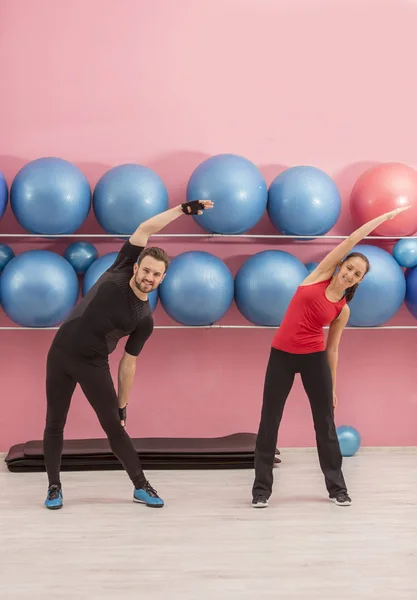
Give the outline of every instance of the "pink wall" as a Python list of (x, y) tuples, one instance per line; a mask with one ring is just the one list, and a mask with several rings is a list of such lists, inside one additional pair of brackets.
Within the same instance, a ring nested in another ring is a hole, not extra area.
[[(346, 199), (354, 180), (370, 163), (395, 160), (417, 165), (415, 135), (417, 96), (415, 73), (417, 3), (398, 0), (382, 3), (366, 1), (317, 2), (306, 0), (198, 0), (87, 0), (59, 3), (49, 0), (16, 3), (1, 1), (0, 69), (3, 93), (0, 115), (0, 167), (10, 184), (19, 167), (35, 157), (55, 155), (73, 161), (87, 174), (92, 186), (108, 167), (130, 161), (149, 165), (165, 179), (173, 205), (183, 199), (186, 182), (194, 167), (208, 155), (233, 151), (258, 163), (269, 183), (286, 165), (312, 164), (327, 171), (339, 185), (344, 201), (343, 215), (332, 233), (347, 234), (352, 230)], [(129, 409), (128, 430), (132, 436), (207, 436), (257, 430), (264, 373), (273, 331), (269, 330), (157, 330), (143, 351)], [(345, 332), (340, 351), (337, 424), (349, 423), (360, 428), (364, 445), (417, 445), (417, 394), (414, 380), (416, 331), (356, 331)], [(11, 444), (42, 437), (45, 412), (44, 383), (45, 357), (53, 332), (35, 331), (0, 331), (1, 372), (0, 451), (6, 451)], [(328, 240), (305, 244), (274, 241), (268, 245), (253, 241), (199, 241), (160, 241), (172, 256), (187, 249), (207, 249), (227, 261), (234, 273), (245, 256), (269, 247), (288, 249), (305, 261), (320, 258), (333, 244)], [(314, 445), (311, 415), (298, 380), (286, 408), (279, 446)], [(95, 417), (80, 392), (76, 392), (66, 431), (66, 437), (103, 437)], [(69, 241), (12, 241), (15, 252), (42, 246), (62, 253)], [(195, 223), (183, 217), (166, 231), (201, 232)], [(0, 223), (2, 233), (20, 231), (9, 210)], [(120, 241), (96, 242), (100, 254), (119, 248)], [(233, 306), (223, 323), (247, 324)], [(266, 216), (254, 231), (275, 233)], [(416, 323), (403, 309), (392, 323)], [(91, 214), (80, 232), (99, 231)], [(158, 306), (155, 324), (172, 323)], [(122, 347), (118, 348), (111, 361), (115, 374)], [(3, 314), (1, 325), (10, 324)]]

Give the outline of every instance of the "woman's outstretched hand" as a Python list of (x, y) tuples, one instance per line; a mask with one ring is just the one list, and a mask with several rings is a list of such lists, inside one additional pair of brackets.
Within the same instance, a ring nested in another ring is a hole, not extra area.
[(400, 207), (393, 210), (387, 213), (386, 214), (388, 220), (390, 220), (394, 218), (400, 213), (411, 208), (411, 205), (407, 205), (409, 206)]

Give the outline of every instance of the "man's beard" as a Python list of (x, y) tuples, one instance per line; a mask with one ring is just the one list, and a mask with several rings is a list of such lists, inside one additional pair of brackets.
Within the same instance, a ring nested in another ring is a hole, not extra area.
[(138, 282), (135, 277), (134, 281), (135, 287), (142, 293), (149, 293), (154, 290), (152, 285), (144, 284), (142, 281)]

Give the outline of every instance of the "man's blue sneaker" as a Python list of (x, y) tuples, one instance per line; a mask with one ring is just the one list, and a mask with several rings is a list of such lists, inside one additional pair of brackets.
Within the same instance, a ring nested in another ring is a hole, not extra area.
[(51, 485), (48, 489), (47, 497), (45, 501), (45, 506), (49, 509), (55, 510), (62, 508), (63, 504), (63, 498), (62, 491), (58, 485)]
[(139, 489), (134, 488), (134, 494), (133, 498), (134, 502), (145, 504), (149, 507), (154, 507), (158, 508), (164, 506), (164, 502), (158, 495), (155, 489), (154, 490), (148, 481)]

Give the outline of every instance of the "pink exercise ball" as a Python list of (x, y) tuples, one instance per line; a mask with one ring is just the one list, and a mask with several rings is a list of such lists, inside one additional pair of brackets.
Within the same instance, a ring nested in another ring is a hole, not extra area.
[(359, 177), (352, 189), (350, 200), (351, 214), (357, 225), (360, 226), (382, 214), (410, 204), (412, 208), (385, 222), (373, 231), (370, 235), (393, 236), (404, 236), (413, 235), (417, 230), (417, 170), (404, 164), (391, 162), (378, 165), (367, 170)]

